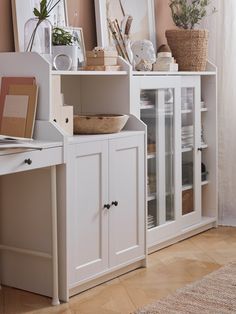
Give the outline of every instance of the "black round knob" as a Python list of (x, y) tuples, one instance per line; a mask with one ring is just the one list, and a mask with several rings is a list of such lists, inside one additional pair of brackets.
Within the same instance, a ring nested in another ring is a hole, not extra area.
[(109, 209), (110, 209), (111, 206), (109, 204), (106, 204), (105, 203), (104, 208)]
[(57, 123), (57, 120), (56, 119), (52, 120), (56, 123)]
[(197, 151), (201, 151), (202, 153), (203, 149), (201, 147), (197, 149), (199, 150)]
[(33, 164), (32, 163), (32, 161), (29, 157), (29, 159), (25, 159), (25, 163), (29, 165)]
[(118, 206), (118, 201), (114, 201), (113, 200), (112, 205), (117, 206)]
[(66, 118), (65, 121), (65, 123), (69, 123), (69, 118)]

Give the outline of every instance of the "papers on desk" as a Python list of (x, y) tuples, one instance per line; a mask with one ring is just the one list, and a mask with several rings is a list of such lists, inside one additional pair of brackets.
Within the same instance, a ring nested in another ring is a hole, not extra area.
[(9, 137), (4, 135), (0, 135), (0, 150), (7, 149), (21, 148), (26, 149), (35, 149), (42, 150), (43, 148), (38, 142), (33, 140), (34, 139), (21, 138), (13, 137)]

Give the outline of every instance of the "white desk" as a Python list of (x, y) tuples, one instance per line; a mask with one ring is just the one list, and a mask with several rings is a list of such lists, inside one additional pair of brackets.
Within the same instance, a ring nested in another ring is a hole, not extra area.
[(17, 253), (38, 256), (52, 260), (52, 273), (53, 289), (52, 304), (55, 305), (59, 304), (58, 289), (58, 254), (57, 231), (57, 205), (56, 182), (56, 165), (63, 164), (63, 152), (62, 143), (58, 142), (37, 142), (38, 146), (42, 147), (42, 150), (24, 149), (19, 148), (17, 149), (0, 150), (0, 175), (12, 174), (23, 171), (27, 171), (46, 167), (50, 167), (51, 200), (52, 232), (52, 250), (51, 254), (48, 254), (21, 248), (3, 245), (0, 244), (0, 250), (12, 251)]

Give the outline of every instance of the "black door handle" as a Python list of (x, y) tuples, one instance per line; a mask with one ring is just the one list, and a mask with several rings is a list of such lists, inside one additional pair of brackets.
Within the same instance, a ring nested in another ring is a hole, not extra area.
[(109, 209), (110, 209), (111, 206), (109, 204), (106, 204), (105, 203), (104, 208)]
[(112, 205), (117, 206), (118, 206), (118, 201), (114, 201), (113, 200)]

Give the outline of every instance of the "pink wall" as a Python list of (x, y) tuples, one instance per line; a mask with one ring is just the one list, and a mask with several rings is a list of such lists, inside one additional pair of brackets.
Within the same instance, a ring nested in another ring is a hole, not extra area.
[[(69, 24), (75, 26), (81, 26), (83, 29), (85, 40), (86, 49), (89, 50), (93, 48), (96, 44), (96, 30), (95, 23), (94, 4), (94, 0), (67, 0), (68, 6)], [(11, 11), (10, 0), (0, 0), (0, 28), (1, 32), (0, 39), (0, 51), (13, 51), (14, 47), (13, 42), (13, 35), (11, 15)], [(164, 33), (167, 28), (173, 28), (173, 25), (168, 4), (168, 0), (156, 0), (156, 9), (157, 31), (157, 39), (159, 45), (165, 42), (165, 37)], [(76, 16), (75, 12), (79, 12)]]

